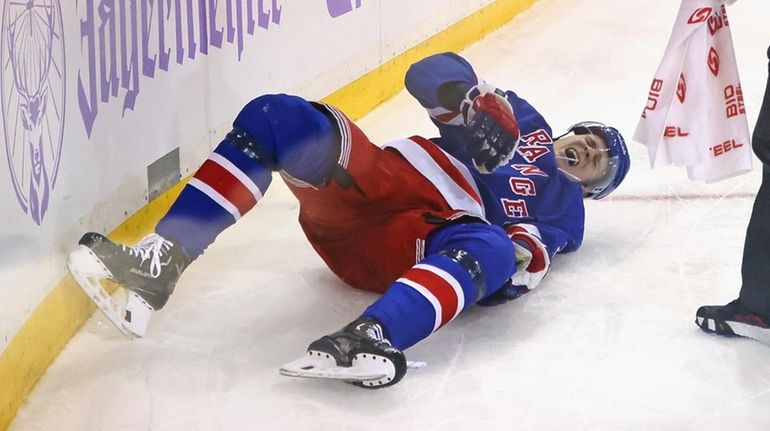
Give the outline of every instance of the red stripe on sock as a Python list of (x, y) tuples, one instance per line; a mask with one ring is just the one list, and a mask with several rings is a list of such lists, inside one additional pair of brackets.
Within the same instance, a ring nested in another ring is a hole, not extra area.
[(256, 205), (257, 201), (253, 193), (236, 177), (219, 164), (210, 160), (206, 160), (201, 167), (193, 176), (215, 190), (237, 208), (242, 216)]
[(430, 271), (417, 268), (412, 268), (405, 273), (403, 277), (423, 286), (436, 298), (441, 305), (441, 327), (449, 322), (456, 314), (459, 302), (457, 294), (450, 284), (442, 277)]

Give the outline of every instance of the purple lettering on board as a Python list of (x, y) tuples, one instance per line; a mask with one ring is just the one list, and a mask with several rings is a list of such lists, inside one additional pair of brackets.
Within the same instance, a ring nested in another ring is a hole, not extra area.
[(156, 56), (150, 57), (150, 17), (153, 11), (153, 6), (154, 0), (140, 0), (141, 4), (141, 36), (143, 75), (152, 78), (155, 76)]
[(218, 0), (209, 0), (209, 20), (210, 42), (211, 46), (221, 48), (223, 39), (223, 29), (217, 29), (217, 12)]
[(188, 57), (191, 59), (195, 59), (197, 48), (195, 41), (194, 19), (193, 4), (193, 0), (187, 0), (187, 19), (188, 41)]
[[(76, 0), (80, 23), (81, 54), (84, 64), (78, 71), (78, 102), (80, 113), (87, 135), (91, 136), (99, 111), (98, 103), (108, 103), (123, 96), (123, 113), (134, 109), (139, 98), (141, 79), (156, 79), (158, 71), (171, 72), (172, 57), (177, 65), (183, 65), (186, 60), (194, 61), (199, 53), (207, 56), (210, 48), (222, 48), (224, 44), (235, 44), (239, 62), (245, 49), (245, 35), (254, 35), (256, 27), (268, 30), (271, 25), (281, 25), (282, 7), (279, 0)], [(27, 0), (32, 3), (57, 2), (61, 0)]]
[(174, 24), (176, 44), (176, 63), (182, 66), (184, 59), (184, 52), (182, 24), (182, 18), (183, 16), (182, 11), (181, 0), (174, 0), (174, 15), (175, 19)]
[(208, 32), (207, 22), (206, 5), (207, 0), (198, 0), (199, 12), (199, 19), (200, 41), (200, 52), (203, 54), (208, 54), (209, 39)]
[(258, 5), (259, 5), (258, 16), (258, 23), (259, 27), (266, 29), (268, 28), (271, 21), (276, 24), (280, 24), (281, 17), (282, 7), (278, 5), (278, 0), (271, 0), (271, 4), (270, 8), (265, 9), (265, 0), (259, 0)]
[(256, 21), (254, 17), (254, 0), (247, 0), (247, 32), (249, 35), (253, 35), (255, 31), (256, 25)]
[[(278, 5), (278, 0), (272, 0), (272, 22), (275, 24), (280, 24), (282, 11), (282, 7)], [(267, 28), (269, 27), (264, 27)]]
[(90, 134), (98, 112), (96, 84), (96, 49), (94, 17), (94, 7), (93, 0), (85, 0), (86, 18), (80, 22), (81, 42), (81, 47), (85, 46), (85, 52), (83, 52), (88, 67), (87, 74), (87, 84), (83, 85), (83, 71), (78, 71), (78, 84), (77, 89), (78, 101), (82, 117), (87, 134)]
[(264, 0), (259, 0), (258, 19), (258, 26), (262, 28), (268, 28), (270, 20), (270, 16), (271, 10), (265, 10), (264, 5)]
[(158, 0), (157, 7), (157, 15), (159, 39), (159, 68), (164, 71), (168, 71), (170, 59), (170, 49), (166, 49), (165, 32), (165, 23), (171, 13), (169, 8), (169, 14), (165, 14), (166, 7), (170, 7), (170, 0)]
[(102, 1), (98, 8), (99, 24), (99, 54), (100, 65), (99, 69), (101, 93), (100, 102), (107, 102), (110, 97), (116, 97), (119, 89), (119, 80), (117, 74), (116, 40), (115, 39), (116, 30), (114, 1)]
[(128, 2), (129, 9), (122, 8), (122, 11), (128, 14), (130, 19), (129, 24), (122, 20), (122, 24), (121, 53), (122, 68), (121, 69), (121, 87), (127, 90), (123, 104), (123, 113), (127, 110), (133, 110), (140, 91), (139, 50), (138, 11), (137, 2), (142, 0), (120, 0), (123, 5)]
[[(350, 12), (354, 10), (354, 6), (352, 0), (326, 0), (328, 12), (332, 18), (335, 18)], [(360, 8), (362, 4), (362, 0), (355, 0), (355, 9)]]
[(233, 0), (226, 0), (226, 18), (227, 40), (228, 43), (233, 43), (235, 37), (235, 33), (236, 27), (234, 26), (233, 15)]

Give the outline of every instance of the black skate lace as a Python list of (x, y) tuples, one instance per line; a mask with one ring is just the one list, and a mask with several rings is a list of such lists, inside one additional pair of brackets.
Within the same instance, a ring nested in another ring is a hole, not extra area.
[(140, 265), (144, 264), (145, 261), (150, 260), (150, 274), (153, 278), (157, 278), (160, 274), (162, 269), (161, 258), (174, 244), (157, 234), (150, 234), (141, 239), (136, 246), (132, 247), (128, 250), (131, 255), (139, 257), (141, 261)]

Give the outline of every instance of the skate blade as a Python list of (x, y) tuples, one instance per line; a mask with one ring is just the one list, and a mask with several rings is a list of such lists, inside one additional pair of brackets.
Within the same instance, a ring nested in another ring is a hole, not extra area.
[(126, 306), (115, 301), (101, 285), (100, 280), (113, 277), (111, 273), (104, 267), (99, 259), (86, 247), (81, 245), (68, 256), (67, 267), (79, 286), (89, 297), (113, 325), (124, 335), (130, 339), (140, 338), (144, 333), (143, 328), (132, 325), (131, 314), (144, 314), (127, 312)]
[(338, 366), (333, 358), (327, 356), (326, 354), (312, 351), (308, 351), (306, 356), (282, 366), (279, 370), (279, 374), (286, 376), (293, 377), (325, 379), (329, 379), (349, 381), (362, 381), (383, 379), (387, 376), (388, 371), (384, 369), (378, 369), (371, 365), (358, 364), (353, 366), (348, 367)]

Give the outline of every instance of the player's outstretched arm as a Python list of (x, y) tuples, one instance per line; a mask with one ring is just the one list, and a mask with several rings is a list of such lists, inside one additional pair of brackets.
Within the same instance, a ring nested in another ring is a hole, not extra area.
[(462, 57), (454, 53), (448, 52), (430, 56), (413, 64), (406, 73), (405, 85), (410, 94), (417, 99), (420, 104), (429, 111), (432, 118), (442, 123), (460, 125), (462, 120), (458, 117), (460, 104), (468, 90), (478, 83), (478, 79), (471, 65)]
[(448, 150), (464, 148), (470, 156), (473, 165), (480, 173), (490, 173), (510, 160), (517, 147), (520, 135), (519, 126), (506, 93), (486, 83), (480, 83), (471, 65), (462, 57), (453, 53), (441, 53), (426, 58), (412, 65), (406, 75), (405, 84), (407, 89), (428, 111), (432, 119), (440, 129), (442, 137), (448, 137), (452, 142), (444, 142), (442, 146)]

